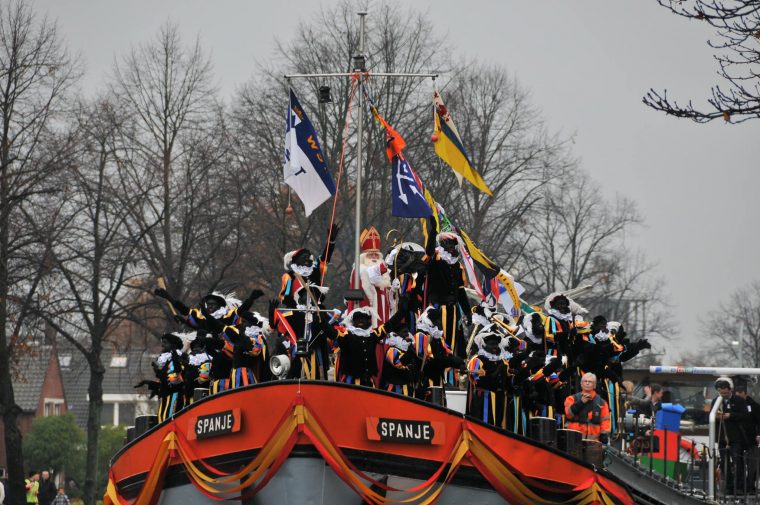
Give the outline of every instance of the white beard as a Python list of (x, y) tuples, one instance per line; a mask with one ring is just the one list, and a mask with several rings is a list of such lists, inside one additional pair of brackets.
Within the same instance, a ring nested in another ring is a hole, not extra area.
[(382, 264), (382, 260), (367, 260), (366, 262), (362, 262), (360, 269), (360, 274), (363, 287), (364, 285), (370, 284), (378, 289), (386, 289), (390, 287), (391, 283), (389, 272), (380, 273), (380, 265)]
[(452, 265), (458, 262), (460, 257), (454, 256), (450, 254), (441, 247), (440, 247), (436, 247), (436, 251), (441, 259), (445, 261), (447, 264)]
[(307, 279), (313, 273), (314, 269), (314, 265), (310, 266), (311, 267), (297, 265), (291, 262), (290, 268), (297, 274)]

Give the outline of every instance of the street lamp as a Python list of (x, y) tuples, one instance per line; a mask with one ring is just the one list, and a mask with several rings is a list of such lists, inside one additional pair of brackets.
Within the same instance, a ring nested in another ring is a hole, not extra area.
[(738, 351), (740, 368), (744, 368), (744, 364), (742, 344), (741, 337), (742, 339), (741, 332), (740, 330), (740, 340), (735, 340), (731, 341), (731, 345), (733, 346), (737, 346), (738, 347)]

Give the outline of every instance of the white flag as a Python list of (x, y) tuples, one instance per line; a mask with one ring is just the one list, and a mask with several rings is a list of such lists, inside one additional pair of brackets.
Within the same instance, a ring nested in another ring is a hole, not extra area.
[(291, 89), (286, 125), (284, 161), (284, 180), (296, 193), (304, 204), (306, 217), (310, 215), (314, 209), (327, 200), (335, 193), (335, 186), (319, 144), (316, 132), (297, 99)]

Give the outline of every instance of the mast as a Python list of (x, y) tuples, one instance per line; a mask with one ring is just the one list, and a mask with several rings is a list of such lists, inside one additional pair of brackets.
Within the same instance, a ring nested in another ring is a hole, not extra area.
[[(360, 76), (360, 85), (358, 101), (358, 105), (357, 132), (358, 136), (357, 149), (357, 167), (356, 184), (355, 207), (355, 233), (354, 256), (353, 284), (357, 290), (360, 290), (360, 271), (359, 264), (361, 248), (360, 244), (361, 224), (361, 188), (363, 164), (363, 130), (364, 96), (361, 87), (361, 81), (362, 77)], [(365, 20), (367, 12), (359, 12), (360, 24), (359, 51), (358, 55), (354, 57), (354, 70), (358, 72), (362, 72), (366, 70), (365, 65), (360, 63), (365, 62), (364, 54)], [(359, 295), (359, 293), (350, 293), (353, 295)], [(361, 299), (365, 295), (360, 293)]]
[(287, 80), (298, 78), (354, 77), (358, 77), (359, 85), (357, 131), (358, 138), (357, 147), (357, 162), (355, 216), (354, 272), (352, 277), (354, 288), (346, 292), (345, 299), (358, 301), (365, 297), (360, 287), (360, 279), (359, 262), (361, 250), (360, 240), (361, 230), (361, 202), (363, 159), (363, 134), (364, 127), (363, 122), (365, 99), (362, 87), (363, 80), (370, 76), (391, 78), (402, 77), (436, 78), (439, 74), (433, 73), (404, 73), (382, 72), (370, 72), (366, 71), (365, 42), (365, 19), (367, 15), (366, 11), (357, 12), (360, 20), (359, 47), (353, 58), (353, 72), (314, 73), (310, 74), (288, 74), (284, 76)]

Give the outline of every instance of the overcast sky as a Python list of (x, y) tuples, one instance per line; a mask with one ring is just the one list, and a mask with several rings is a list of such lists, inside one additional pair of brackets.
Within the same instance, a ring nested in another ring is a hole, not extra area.
[[(756, 260), (760, 242), (756, 224), (760, 203), (755, 193), (760, 186), (760, 121), (731, 126), (720, 121), (705, 125), (668, 117), (644, 107), (640, 99), (650, 87), (669, 89), (673, 96), (701, 103), (716, 79), (714, 63), (705, 42), (712, 33), (705, 25), (675, 17), (651, 0), (612, 2), (605, 0), (563, 2), (418, 0), (414, 2), (461, 53), (505, 66), (529, 92), (552, 130), (575, 136), (574, 153), (608, 195), (622, 194), (636, 201), (647, 225), (627, 241), (629, 247), (643, 250), (649, 259), (657, 261), (682, 332), (676, 347), (684, 349), (695, 342), (699, 318), (738, 288), (760, 277), (760, 261)], [(205, 49), (211, 54), (219, 87), (228, 95), (253, 75), (256, 61), (272, 57), (275, 37), (285, 41), (295, 33), (297, 19), (306, 19), (320, 7), (317, 1), (185, 0), (34, 0), (38, 9), (56, 19), (71, 49), (80, 52), (87, 66), (85, 90), (95, 90), (104, 81), (116, 56), (153, 37), (167, 18), (177, 23), (188, 42), (198, 34)]]

